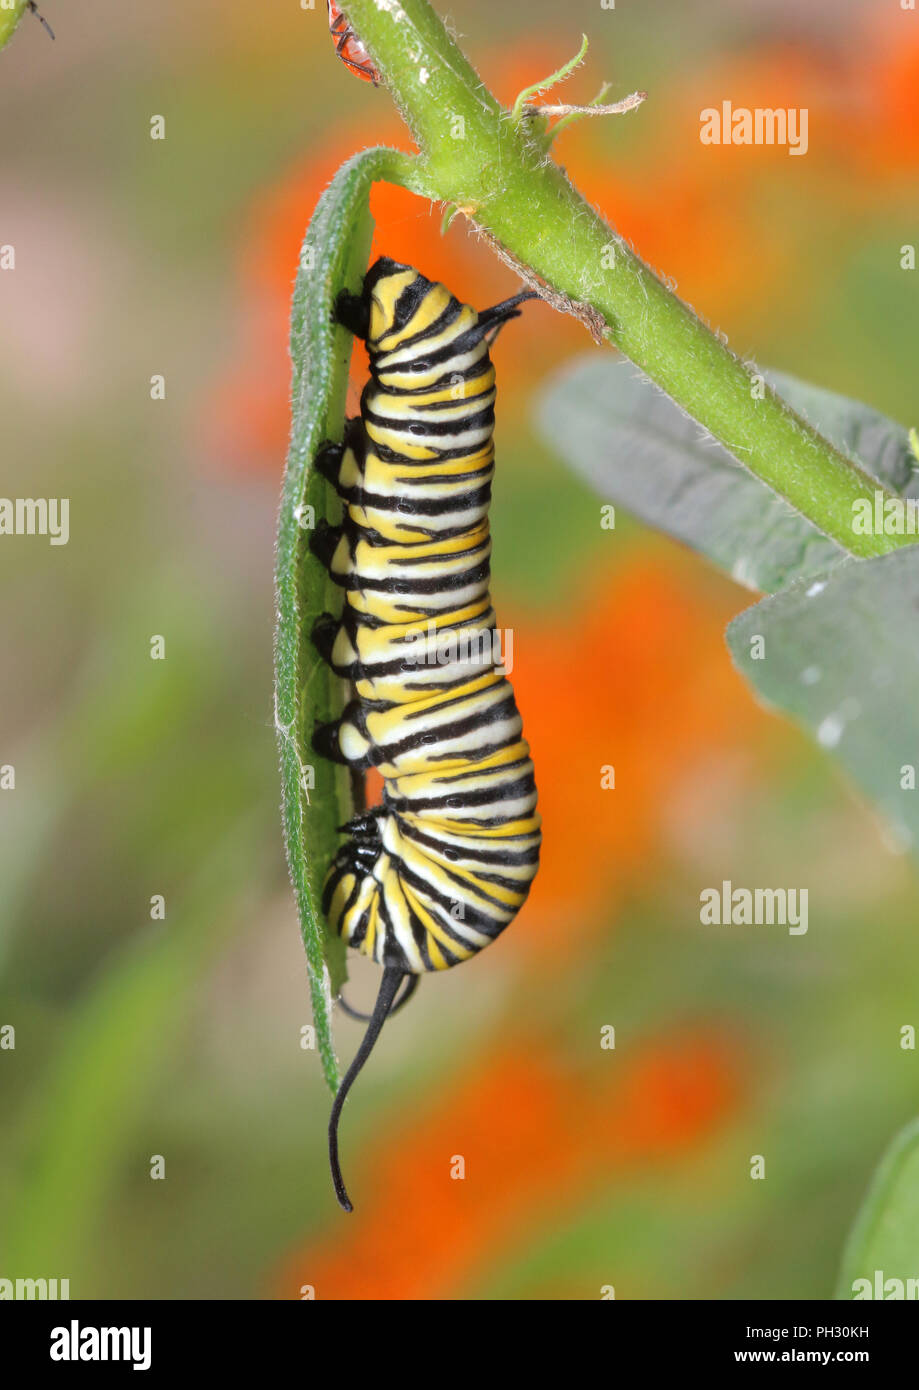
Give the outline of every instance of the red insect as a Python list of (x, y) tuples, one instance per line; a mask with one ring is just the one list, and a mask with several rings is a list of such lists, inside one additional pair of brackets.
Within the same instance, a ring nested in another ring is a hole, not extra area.
[(334, 0), (328, 0), (329, 24), (330, 33), (335, 41), (336, 52), (345, 64), (361, 79), (377, 85), (379, 76), (365, 47), (357, 37), (346, 16)]

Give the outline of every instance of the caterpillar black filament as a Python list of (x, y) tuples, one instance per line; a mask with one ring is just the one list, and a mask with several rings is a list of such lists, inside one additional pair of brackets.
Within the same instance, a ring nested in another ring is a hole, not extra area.
[(338, 1160), (337, 1126), (344, 1099), (405, 983), (401, 1004), (425, 972), (445, 969), (469, 958), (497, 937), (521, 908), (537, 870), (540, 840), (533, 766), (510, 684), (501, 663), (489, 590), (489, 506), (493, 473), (494, 373), (488, 349), (495, 334), (529, 292), (479, 313), (408, 266), (381, 258), (367, 273), (360, 296), (341, 295), (335, 310), (339, 320), (367, 344), (371, 375), (361, 397), (361, 416), (347, 422), (343, 444), (322, 446), (315, 466), (333, 483), (344, 505), (343, 525), (316, 527), (311, 546), (345, 593), (343, 615), (320, 617), (312, 633), (319, 652), (354, 690), (340, 720), (315, 729), (316, 752), (361, 770), (376, 766), (384, 779), (383, 803), (342, 827), (350, 838), (337, 853), (326, 881), (323, 904), (331, 929), (384, 967), (380, 991), (363, 1043), (337, 1093), (329, 1126), (330, 1160), (338, 1201), (351, 1211)]

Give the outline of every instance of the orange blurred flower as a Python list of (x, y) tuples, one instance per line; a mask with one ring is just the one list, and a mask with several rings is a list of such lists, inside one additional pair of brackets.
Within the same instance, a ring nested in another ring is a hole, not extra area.
[[(870, 106), (868, 118), (875, 139), (866, 145), (862, 162), (872, 174), (885, 173), (915, 172), (919, 166), (919, 34), (913, 33), (898, 33), (889, 46), (864, 69), (862, 81), (869, 93)], [(855, 150), (856, 158), (860, 152), (857, 144)]]
[[(620, 1174), (655, 1164), (671, 1165), (730, 1117), (741, 1095), (737, 1039), (701, 1028), (655, 1039), (615, 1066), (572, 1072), (553, 1049), (527, 1035), (492, 1046), (474, 1073), (431, 1102), (428, 1115), (381, 1137), (373, 1153), (355, 1166), (354, 1188), (362, 1193), (355, 1218), (332, 1217), (328, 1235), (288, 1259), (272, 1291), (279, 1297), (299, 1298), (302, 1285), (312, 1285), (319, 1299), (435, 1299), (461, 1297), (465, 1283), (529, 1238), (534, 1210), (551, 1222), (565, 1219)], [(465, 1178), (453, 1181), (450, 1168), (458, 1155), (464, 1160)], [(599, 1291), (590, 1288), (582, 1297), (599, 1297)]]
[[(527, 904), (525, 928), (514, 934), (513, 949), (531, 951), (548, 966), (559, 948), (559, 933), (564, 930), (566, 951), (610, 923), (610, 907), (633, 890), (660, 838), (670, 796), (683, 770), (731, 751), (745, 750), (752, 780), (757, 760), (765, 761), (772, 739), (771, 728), (731, 664), (723, 644), (722, 629), (738, 608), (736, 591), (725, 585), (713, 593), (697, 584), (698, 561), (668, 545), (646, 545), (639, 556), (610, 579), (600, 575), (583, 587), (587, 598), (571, 616), (541, 623), (523, 614), (515, 620), (513, 683), (534, 758), (544, 834), (541, 868)], [(614, 767), (615, 789), (602, 786), (603, 767)]]

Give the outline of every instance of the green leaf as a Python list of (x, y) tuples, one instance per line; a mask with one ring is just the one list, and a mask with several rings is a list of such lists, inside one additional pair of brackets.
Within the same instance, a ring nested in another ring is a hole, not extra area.
[(803, 579), (742, 613), (728, 627), (727, 640), (734, 662), (767, 703), (793, 717), (814, 734), (819, 745), (833, 753), (864, 792), (881, 807), (903, 845), (919, 853), (919, 789), (909, 789), (910, 769), (919, 765), (919, 643), (916, 638), (919, 609), (919, 547), (913, 546), (870, 560), (851, 560), (831, 571)]
[(5, 6), (0, 9), (0, 48), (4, 47), (12, 36), (27, 6), (28, 0), (12, 0), (12, 7)]
[(276, 581), (275, 720), (280, 752), (286, 846), (308, 965), (314, 1021), (324, 1074), (331, 1090), (337, 1089), (338, 1072), (331, 1032), (332, 996), (346, 979), (345, 944), (327, 928), (321, 909), (321, 886), (339, 840), (337, 828), (353, 813), (349, 771), (313, 755), (311, 744), (314, 723), (335, 718), (343, 706), (343, 686), (314, 650), (309, 636), (315, 618), (324, 611), (340, 612), (341, 593), (309, 550), (310, 522), (339, 519), (341, 506), (331, 486), (311, 466), (321, 443), (342, 438), (352, 338), (332, 317), (335, 300), (342, 289), (358, 290), (367, 266), (373, 226), (369, 211), (370, 184), (387, 171), (391, 152), (376, 148), (362, 153), (344, 164), (320, 199), (303, 242), (293, 299), (290, 346), (293, 363), (292, 432), (279, 517)]
[[(543, 399), (537, 420), (544, 435), (560, 456), (602, 496), (704, 554), (740, 583), (755, 591), (774, 592), (798, 578), (839, 565), (847, 553), (746, 469), (629, 364), (592, 353), (564, 369)], [(919, 494), (907, 431), (866, 405), (801, 382), (783, 373), (764, 373), (784, 399), (838, 447), (902, 496)]]
[(846, 1245), (842, 1261), (836, 1298), (846, 1300), (853, 1299), (855, 1280), (867, 1279), (871, 1286), (871, 1297), (875, 1297), (875, 1273), (880, 1270), (883, 1280), (919, 1280), (919, 1120), (914, 1120), (896, 1137), (880, 1163)]

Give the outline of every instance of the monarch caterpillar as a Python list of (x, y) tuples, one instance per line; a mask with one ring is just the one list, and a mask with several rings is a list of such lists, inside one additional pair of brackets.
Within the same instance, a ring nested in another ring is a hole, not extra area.
[(338, 1123), (345, 1098), (391, 1011), (405, 1002), (421, 975), (465, 961), (495, 938), (517, 914), (537, 871), (541, 836), (533, 768), (511, 686), (495, 653), (495, 617), (489, 594), (489, 505), (493, 473), (495, 377), (488, 349), (496, 333), (533, 292), (523, 292), (479, 314), (411, 267), (381, 257), (366, 274), (360, 295), (339, 295), (335, 317), (367, 344), (371, 375), (361, 397), (361, 415), (346, 422), (343, 444), (323, 444), (314, 465), (333, 484), (344, 504), (343, 525), (318, 524), (310, 546), (345, 594), (343, 615), (318, 617), (311, 636), (320, 654), (355, 692), (339, 720), (317, 725), (312, 741), (317, 752), (360, 771), (376, 765), (384, 780), (383, 802), (340, 828), (351, 837), (337, 852), (325, 882), (322, 906), (332, 930), (384, 967), (380, 989), (363, 1041), (335, 1097), (329, 1128), (330, 1165), (338, 1201), (351, 1211), (338, 1159)]
[(365, 47), (355, 34), (345, 14), (334, 0), (328, 0), (329, 29), (334, 40), (337, 54), (346, 65), (361, 79), (377, 85), (379, 76)]

